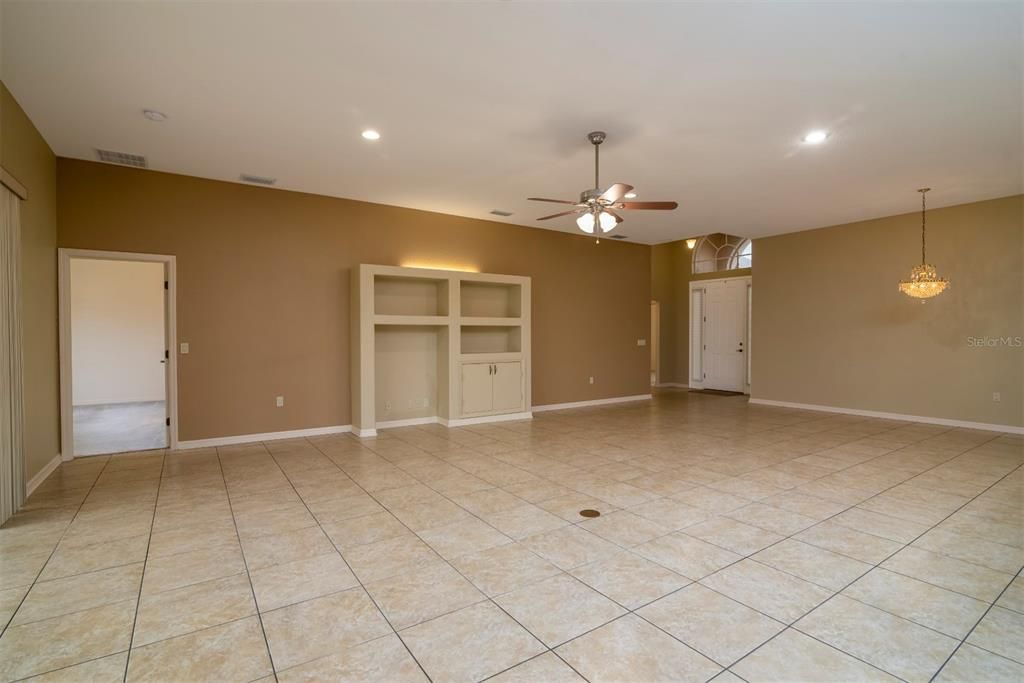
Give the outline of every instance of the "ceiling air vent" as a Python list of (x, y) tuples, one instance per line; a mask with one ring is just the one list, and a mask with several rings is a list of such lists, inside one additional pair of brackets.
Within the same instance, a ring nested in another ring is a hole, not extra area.
[(100, 149), (96, 149), (97, 157), (102, 162), (138, 168), (147, 168), (148, 164), (146, 158), (140, 155), (126, 153)]
[(249, 174), (241, 174), (239, 179), (244, 182), (268, 186), (272, 186), (277, 182), (276, 178), (263, 177)]
[(505, 217), (512, 216), (513, 212), (495, 209), (488, 212), (493, 215)]
[(628, 239), (628, 236), (621, 234), (611, 235), (611, 239), (615, 239), (620, 240)]

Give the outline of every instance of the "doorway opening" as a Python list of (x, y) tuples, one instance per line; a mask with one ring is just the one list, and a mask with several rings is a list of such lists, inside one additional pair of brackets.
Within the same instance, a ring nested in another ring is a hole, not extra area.
[(658, 386), (660, 383), (660, 303), (652, 299), (651, 304), (650, 357), (650, 386)]
[(176, 408), (173, 305), (174, 265), (173, 256), (61, 249), (60, 254), (60, 322), (62, 455), (64, 460), (84, 456), (150, 450), (176, 447)]
[(712, 389), (726, 392), (749, 393), (751, 381), (751, 348), (750, 321), (752, 298), (751, 277), (740, 277), (690, 282), (690, 390)]

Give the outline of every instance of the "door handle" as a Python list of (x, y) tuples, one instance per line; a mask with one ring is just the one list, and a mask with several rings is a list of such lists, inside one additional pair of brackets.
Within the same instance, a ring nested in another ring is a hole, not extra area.
[(743, 349), (737, 349), (737, 352), (742, 353), (743, 353)]

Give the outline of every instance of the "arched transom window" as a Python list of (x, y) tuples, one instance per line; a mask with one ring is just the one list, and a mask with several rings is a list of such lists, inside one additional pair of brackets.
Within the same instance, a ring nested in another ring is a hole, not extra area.
[(752, 267), (752, 241), (746, 238), (720, 233), (715, 233), (700, 238), (694, 248), (692, 259), (692, 273), (697, 274), (718, 272)]

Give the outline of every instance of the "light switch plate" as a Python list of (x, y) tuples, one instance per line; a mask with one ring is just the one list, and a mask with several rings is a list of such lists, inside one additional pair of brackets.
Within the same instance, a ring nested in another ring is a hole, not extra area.
[(646, 346), (648, 340), (644, 339), (637, 339), (637, 346), (640, 347)]
[(180, 343), (180, 353), (184, 355), (189, 353), (189, 343), (185, 342), (181, 342), (183, 343)]
[(276, 407), (283, 407), (284, 405), (284, 397), (282, 396), (277, 396), (276, 399)]

